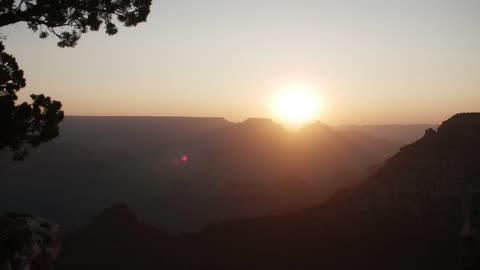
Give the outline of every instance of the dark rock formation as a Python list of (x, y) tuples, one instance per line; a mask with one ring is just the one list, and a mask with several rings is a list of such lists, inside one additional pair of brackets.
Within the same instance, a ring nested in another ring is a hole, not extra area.
[[(232, 218), (254, 217), (307, 206), (321, 202), (340, 188), (364, 180), (364, 170), (381, 163), (399, 150), (400, 146), (359, 133), (339, 134), (320, 122), (293, 134), (269, 119), (249, 119), (241, 123), (232, 123), (220, 118), (148, 117), (68, 117), (62, 125), (62, 136), (58, 140), (35, 151), (26, 162), (19, 164), (5, 162), (0, 171), (0, 206), (13, 211), (31, 213), (40, 216), (47, 216), (61, 224), (66, 231), (75, 230), (88, 223), (91, 218), (103, 208), (115, 202), (126, 201), (142, 221), (174, 232), (198, 230), (209, 224)], [(309, 191), (302, 196), (285, 196), (283, 192), (288, 189)], [(305, 182), (287, 181), (291, 177), (303, 179)], [(225, 194), (235, 194), (225, 200)], [(246, 204), (244, 198), (254, 198)], [(180, 162), (184, 156), (189, 162)], [(192, 196), (196, 203), (190, 203)]]
[[(459, 114), (444, 122), (437, 132), (429, 129), (422, 139), (403, 148), (363, 184), (342, 190), (324, 203), (313, 207), (283, 215), (229, 221), (209, 226), (197, 233), (186, 234), (175, 237), (170, 248), (163, 249), (155, 248), (149, 251), (156, 252), (158, 261), (147, 261), (145, 255), (135, 258), (148, 263), (150, 268), (181, 269), (336, 269), (419, 269), (455, 269), (474, 264), (465, 262), (465, 258), (475, 263), (476, 248), (464, 248), (469, 243), (477, 244), (474, 236), (469, 238), (465, 226), (469, 225), (470, 211), (467, 205), (472, 203), (472, 193), (480, 189), (480, 114)], [(99, 253), (111, 252), (111, 258), (125, 258), (124, 249), (110, 248), (105, 243), (119, 241), (105, 236), (103, 231), (93, 233), (78, 232), (78, 240), (90, 235), (89, 242), (85, 242), (84, 249), (75, 249), (77, 260), (68, 257), (70, 267), (85, 263), (79, 258), (90, 258), (93, 251), (98, 251), (98, 247), (104, 247)], [(146, 247), (154, 239), (162, 239), (142, 226), (135, 226), (135, 233), (125, 229), (115, 237), (136, 237), (137, 246)], [(105, 269), (112, 265), (91, 260), (87, 269)], [(109, 228), (115, 231), (122, 226)], [(145, 238), (138, 237), (141, 231)]]
[(287, 215), (230, 222), (207, 227), (203, 232), (183, 238), (184, 249), (190, 249), (191, 269), (359, 269), (458, 269), (461, 264), (461, 231), (465, 219), (464, 202), (471, 191), (480, 189), (480, 146), (479, 114), (461, 114), (453, 117), (444, 123), (437, 133), (430, 129), (422, 139), (403, 148), (364, 184), (338, 192), (334, 197), (321, 205)]
[(22, 215), (13, 213), (0, 216), (0, 270), (21, 270), (25, 269), (32, 270), (43, 270), (52, 269), (54, 261), (57, 257), (61, 248), (61, 234), (59, 226), (45, 219), (28, 215)]
[(150, 268), (163, 269), (164, 264), (168, 261), (166, 257), (167, 251), (170, 247), (171, 243), (169, 235), (165, 232), (138, 222), (136, 217), (124, 203), (116, 204), (97, 215), (89, 225), (81, 229), (69, 237), (66, 241), (65, 248), (58, 262), (58, 269), (130, 269), (146, 269)]

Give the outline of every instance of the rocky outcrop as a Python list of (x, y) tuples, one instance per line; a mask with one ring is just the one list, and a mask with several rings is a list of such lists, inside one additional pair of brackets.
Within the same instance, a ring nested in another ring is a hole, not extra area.
[(58, 261), (58, 268), (72, 270), (77, 269), (81, 270), (88, 269), (115, 269), (119, 270), (126, 269), (163, 269), (165, 258), (171, 245), (170, 236), (165, 232), (150, 226), (145, 225), (137, 221), (136, 217), (125, 203), (118, 203), (103, 211), (93, 219), (91, 223), (73, 234), (66, 241), (64, 250)]
[(60, 227), (56, 224), (49, 221), (43, 218), (30, 216), (31, 215), (7, 214), (0, 217), (0, 270), (43, 270), (52, 269), (55, 260), (59, 254), (61, 247), (61, 236)]
[(445, 136), (460, 138), (464, 137), (473, 139), (479, 135), (480, 129), (480, 113), (461, 113), (455, 115), (449, 119), (443, 122), (441, 126), (438, 128), (438, 132)]
[[(151, 261), (143, 268), (188, 269), (249, 269), (333, 269), (337, 270), (364, 269), (409, 269), (418, 270), (431, 269), (442, 270), (478, 268), (478, 228), (480, 224), (480, 195), (476, 196), (480, 187), (480, 114), (459, 114), (444, 122), (438, 130), (427, 130), (424, 137), (412, 144), (404, 147), (364, 183), (342, 190), (324, 203), (303, 210), (276, 216), (235, 220), (212, 225), (197, 233), (185, 234), (166, 240), (169, 248), (161, 249), (155, 246), (148, 250), (157, 254), (157, 261)], [(155, 234), (140, 226), (134, 226), (134, 232), (126, 227), (110, 225), (92, 235), (81, 231), (78, 239), (89, 239), (85, 248), (76, 250), (80, 257), (69, 265), (81, 264), (82, 260), (100, 247), (104, 247), (99, 254), (110, 252), (110, 262), (129, 255), (115, 245), (107, 249), (100, 239), (108, 240), (108, 230), (119, 230), (117, 237), (137, 237), (142, 232), (143, 237), (135, 245), (146, 246), (147, 239), (156, 239)], [(83, 269), (106, 269), (107, 263), (96, 262)]]
[[(427, 130), (424, 137), (412, 144), (405, 147), (364, 183), (341, 191), (323, 204), (287, 215), (235, 221), (209, 226), (203, 231), (183, 239), (181, 250), (188, 250), (190, 267), (194, 269), (382, 269), (458, 269), (462, 266), (462, 232), (468, 212), (465, 208), (473, 191), (480, 189), (480, 114), (459, 114), (444, 122), (437, 131)], [(469, 252), (469, 258), (480, 255)]]

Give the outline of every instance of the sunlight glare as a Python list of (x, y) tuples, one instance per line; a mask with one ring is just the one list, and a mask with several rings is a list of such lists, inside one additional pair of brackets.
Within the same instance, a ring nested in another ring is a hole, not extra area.
[(320, 108), (320, 100), (318, 95), (311, 88), (301, 85), (294, 85), (296, 86), (291, 86), (280, 92), (275, 98), (273, 104), (273, 114), (282, 121), (290, 123), (303, 123), (314, 120), (318, 116)]

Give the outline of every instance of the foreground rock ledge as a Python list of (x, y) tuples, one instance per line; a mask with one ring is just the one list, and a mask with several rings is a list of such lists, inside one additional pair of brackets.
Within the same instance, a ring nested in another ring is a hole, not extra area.
[(43, 218), (28, 215), (12, 214), (0, 215), (0, 270), (44, 270), (53, 269), (53, 263), (59, 253), (61, 248), (60, 239), (60, 227), (56, 224), (49, 221)]

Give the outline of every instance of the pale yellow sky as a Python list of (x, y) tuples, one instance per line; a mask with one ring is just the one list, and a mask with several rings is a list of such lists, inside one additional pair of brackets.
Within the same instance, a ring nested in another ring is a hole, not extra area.
[(286, 85), (296, 82), (307, 83), (322, 99), (326, 107), (314, 118), (330, 124), (407, 123), (438, 123), (456, 112), (480, 110), (480, 15), (480, 1), (413, 0), (391, 1), (369, 0), (358, 1), (284, 0), (229, 1), (156, 0), (148, 22), (131, 29), (122, 29), (118, 35), (109, 37), (102, 33), (90, 33), (84, 36), (75, 49), (56, 48), (54, 39), (40, 40), (21, 23), (1, 30), (8, 37), (5, 42), (8, 51), (16, 56), (28, 79), (28, 87), (20, 92), (22, 99), (32, 93), (44, 93), (62, 101), (67, 115), (153, 115), (220, 116), (237, 122), (249, 117), (273, 117), (271, 103), (276, 94)]

